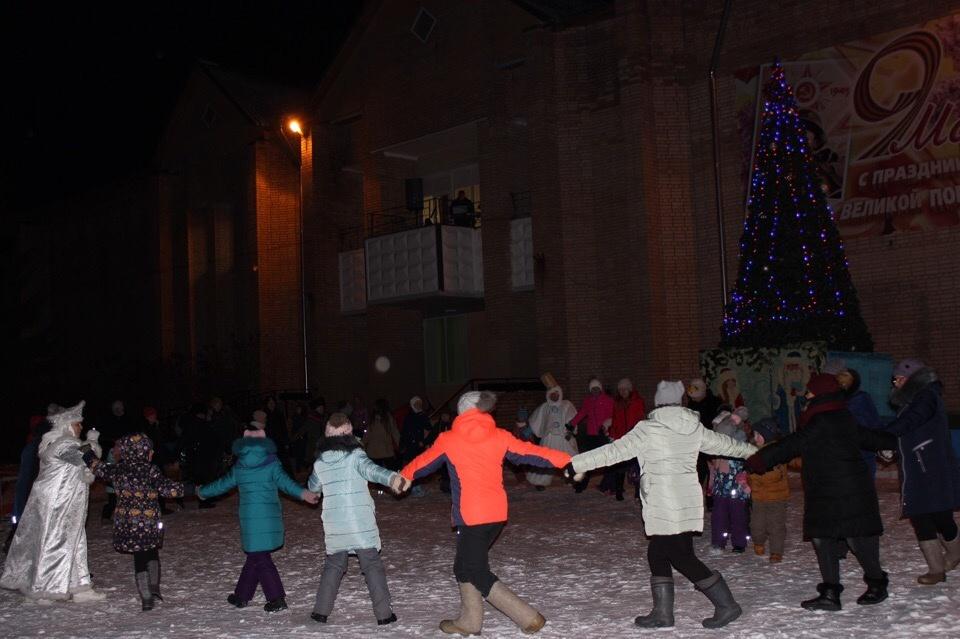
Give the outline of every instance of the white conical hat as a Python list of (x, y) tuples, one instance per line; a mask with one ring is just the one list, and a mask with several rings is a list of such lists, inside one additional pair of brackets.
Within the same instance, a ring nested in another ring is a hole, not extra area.
[(78, 404), (72, 407), (63, 409), (59, 412), (47, 417), (53, 425), (54, 429), (59, 429), (67, 427), (75, 423), (83, 421), (83, 409), (85, 405), (85, 401), (81, 400)]

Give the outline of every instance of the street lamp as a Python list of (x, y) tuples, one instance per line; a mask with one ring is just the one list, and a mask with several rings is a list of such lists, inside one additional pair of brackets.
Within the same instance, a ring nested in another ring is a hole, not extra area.
[(302, 332), (302, 345), (304, 384), (304, 394), (306, 399), (310, 396), (307, 339), (306, 304), (305, 271), (305, 257), (303, 191), (302, 168), (302, 141), (305, 135), (301, 121), (296, 118), (288, 118), (285, 127), (281, 127), (282, 132), (288, 131), (296, 135), (299, 143), (296, 154), (296, 165), (298, 172), (299, 195), (298, 202), (299, 211), (300, 277), (300, 297)]

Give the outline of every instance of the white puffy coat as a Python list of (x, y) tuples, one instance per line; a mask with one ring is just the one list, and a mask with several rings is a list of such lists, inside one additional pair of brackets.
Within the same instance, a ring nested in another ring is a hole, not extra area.
[(653, 411), (622, 438), (596, 449), (576, 455), (571, 461), (576, 472), (580, 473), (616, 464), (636, 456), (640, 467), (640, 491), (646, 535), (670, 535), (690, 531), (702, 532), (704, 514), (702, 489), (698, 481), (696, 468), (698, 452), (727, 457), (744, 458), (756, 452), (756, 447), (706, 429), (702, 425), (696, 412), (679, 406), (664, 406)]

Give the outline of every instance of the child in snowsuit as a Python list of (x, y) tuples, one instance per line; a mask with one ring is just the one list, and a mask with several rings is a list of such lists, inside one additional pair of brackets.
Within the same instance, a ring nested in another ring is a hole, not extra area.
[(380, 556), (381, 542), (375, 516), (374, 502), (369, 492), (367, 482), (382, 484), (399, 493), (407, 482), (397, 473), (377, 465), (369, 459), (358, 439), (353, 436), (351, 423), (345, 414), (333, 413), (327, 423), (319, 455), (308, 482), (308, 488), (316, 494), (324, 493), (322, 516), (326, 557), (311, 619), (324, 624), (331, 613), (342, 578), (346, 572), (349, 555), (356, 555), (367, 583), (378, 625), (385, 625), (398, 620), (393, 612), (383, 564)]
[[(734, 553), (743, 553), (747, 544), (748, 516), (747, 501), (750, 497), (750, 490), (742, 460), (721, 458), (710, 460), (710, 483), (713, 506), (711, 513), (711, 541), (713, 548), (723, 550), (729, 537)], [(741, 422), (739, 415), (723, 412), (715, 420), (714, 431), (727, 436), (739, 442), (746, 442), (746, 434), (740, 426)]]
[(286, 609), (285, 594), (279, 574), (270, 554), (284, 544), (284, 533), (281, 504), (277, 493), (278, 489), (295, 498), (314, 504), (319, 500), (318, 496), (303, 488), (286, 474), (278, 458), (276, 444), (265, 436), (263, 422), (252, 421), (250, 429), (244, 431), (243, 438), (234, 441), (231, 450), (238, 459), (227, 474), (212, 483), (197, 488), (197, 497), (205, 499), (223, 494), (236, 487), (239, 491), (239, 514), (242, 546), (247, 557), (234, 591), (226, 598), (229, 603), (239, 608), (245, 607), (255, 594), (258, 584), (262, 586), (267, 602), (263, 608), (267, 613)]
[(160, 564), (159, 551), (163, 542), (163, 527), (158, 497), (181, 498), (185, 495), (184, 484), (168, 479), (151, 461), (154, 453), (153, 442), (144, 433), (125, 435), (116, 442), (114, 449), (118, 458), (115, 463), (100, 461), (92, 450), (84, 453), (84, 461), (98, 479), (113, 483), (117, 496), (117, 504), (113, 512), (113, 544), (116, 552), (133, 554), (136, 585), (140, 596), (143, 611), (152, 610), (157, 601), (163, 601), (160, 590)]
[[(750, 530), (755, 552), (759, 556), (765, 555), (766, 545), (769, 541), (770, 554), (769, 559), (770, 563), (779, 563), (782, 559), (784, 551), (786, 531), (786, 511), (789, 498), (789, 489), (786, 464), (778, 464), (766, 473), (748, 475), (753, 503)], [(765, 419), (753, 425), (753, 442), (756, 447), (761, 448), (779, 439), (779, 426), (773, 419)]]
[(507, 500), (503, 485), (503, 463), (506, 459), (518, 464), (563, 468), (569, 461), (569, 454), (519, 440), (507, 431), (497, 427), (490, 413), (496, 404), (496, 397), (492, 392), (466, 392), (458, 402), (458, 416), (454, 421), (451, 430), (440, 434), (435, 443), (401, 470), (402, 476), (411, 481), (424, 477), (446, 464), (454, 486), (452, 519), (457, 531), (457, 547), (454, 571), (460, 589), (461, 609), (458, 619), (441, 621), (440, 628), (444, 633), (467, 635), (481, 633), (484, 599), (505, 614), (526, 633), (538, 632), (547, 621), (540, 613), (502, 584), (490, 570), (488, 556), (489, 549), (505, 525), (507, 518)]

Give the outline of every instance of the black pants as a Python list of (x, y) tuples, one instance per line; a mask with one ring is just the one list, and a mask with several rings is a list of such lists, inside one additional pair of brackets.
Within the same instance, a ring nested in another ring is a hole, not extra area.
[(158, 549), (152, 549), (150, 550), (134, 552), (133, 556), (135, 573), (146, 572), (148, 569), (148, 563), (151, 561), (159, 561), (159, 556)]
[[(589, 451), (604, 445), (607, 441), (605, 436), (601, 435), (589, 435), (584, 433), (577, 436), (578, 451), (581, 453)], [(586, 488), (590, 478), (591, 473), (587, 472), (581, 482), (574, 484), (576, 491), (581, 492)], [(586, 423), (581, 425), (584, 430), (586, 427)]]
[(672, 577), (672, 567), (693, 583), (706, 579), (712, 575), (712, 571), (695, 556), (692, 541), (693, 535), (692, 531), (673, 535), (656, 535), (649, 538), (647, 555), (651, 576)]
[(938, 534), (942, 537), (944, 541), (952, 541), (957, 538), (958, 530), (957, 524), (954, 521), (952, 511), (940, 511), (942, 512), (927, 513), (910, 517), (910, 521), (915, 531), (918, 541), (927, 541), (936, 539)]
[(457, 547), (454, 565), (454, 573), (459, 583), (472, 583), (486, 599), (489, 594), (490, 590), (498, 578), (490, 570), (488, 556), (489, 549), (492, 545), (504, 527), (505, 523), (494, 523), (469, 526), (458, 526), (457, 531)]
[(825, 538), (814, 538), (813, 542), (823, 582), (830, 584), (840, 584), (839, 560), (845, 554), (846, 546), (850, 549), (860, 564), (865, 577), (879, 579), (884, 575), (880, 562), (879, 553), (879, 535), (863, 537), (851, 537), (843, 539)]

